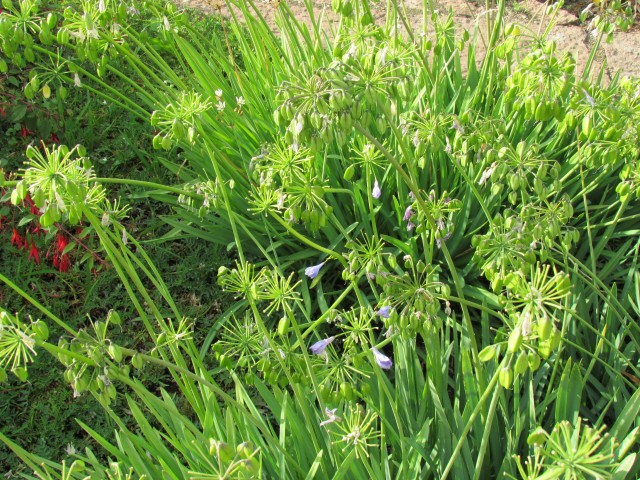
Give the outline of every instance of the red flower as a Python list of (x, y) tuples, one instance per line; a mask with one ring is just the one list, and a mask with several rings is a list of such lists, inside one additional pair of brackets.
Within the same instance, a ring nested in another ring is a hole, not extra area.
[(66, 247), (67, 247), (68, 243), (67, 239), (62, 234), (58, 234), (56, 238), (56, 250), (60, 253), (62, 253)]
[(23, 244), (23, 239), (19, 233), (16, 228), (13, 228), (13, 232), (11, 240), (11, 244), (16, 246), (19, 249), (21, 249)]
[(26, 138), (29, 135), (33, 135), (33, 132), (28, 129), (25, 124), (22, 124), (20, 132), (20, 136), (22, 136), (22, 138)]
[(69, 254), (64, 254), (61, 259), (59, 266), (59, 271), (62, 272), (68, 272), (68, 271), (70, 264)]
[(68, 253), (63, 253), (68, 244), (68, 241), (63, 234), (58, 234), (56, 238), (55, 243), (53, 263), (56, 268), (61, 272), (67, 272), (69, 268), (70, 264), (70, 258)]
[(60, 141), (57, 135), (53, 132), (52, 132), (50, 136), (50, 143), (55, 144), (59, 144), (60, 142)]
[(32, 241), (31, 246), (31, 248), (28, 259), (29, 261), (32, 257), (37, 265), (40, 263), (40, 255), (38, 250), (35, 244), (36, 243)]

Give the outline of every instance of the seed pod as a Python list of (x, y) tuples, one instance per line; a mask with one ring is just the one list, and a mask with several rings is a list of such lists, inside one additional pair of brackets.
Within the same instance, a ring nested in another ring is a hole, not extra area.
[(187, 140), (192, 144), (194, 143), (196, 136), (196, 131), (195, 127), (192, 126), (188, 128), (187, 135)]
[(538, 321), (538, 335), (541, 340), (545, 341), (549, 339), (552, 332), (553, 325), (549, 317), (545, 315), (540, 319)]
[(119, 346), (114, 344), (110, 344), (107, 348), (107, 352), (112, 359), (116, 362), (120, 362), (122, 359), (123, 354), (122, 353), (122, 348)]
[(547, 359), (551, 355), (552, 351), (551, 344), (551, 340), (549, 339), (539, 342), (538, 349), (538, 353), (542, 358)]
[(229, 463), (234, 460), (235, 454), (234, 449), (229, 445), (223, 442), (218, 442), (217, 445), (216, 452), (219, 459), (224, 463)]
[(525, 99), (525, 112), (526, 116), (530, 118), (534, 116), (537, 106), (535, 97), (531, 96), (530, 96)]
[(13, 369), (12, 371), (19, 381), (24, 382), (26, 382), (28, 378), (28, 372), (26, 368), (26, 367), (21, 366)]
[(500, 383), (503, 388), (507, 389), (511, 388), (513, 381), (514, 376), (511, 368), (504, 366), (506, 367), (502, 367), (499, 373), (499, 378), (498, 378)]
[(344, 173), (343, 178), (348, 181), (349, 181), (353, 178), (355, 171), (355, 165), (352, 164), (348, 166)]
[(351, 1), (347, 0), (342, 3), (340, 10), (340, 12), (343, 16), (348, 17), (353, 13), (353, 5)]
[(591, 114), (587, 114), (583, 117), (582, 122), (582, 132), (584, 136), (589, 137), (591, 133), (593, 126), (593, 120)]
[(268, 375), (268, 376), (267, 380), (269, 384), (274, 386), (278, 384), (279, 376), (276, 370), (272, 370)]
[(333, 130), (330, 126), (326, 126), (322, 129), (321, 133), (321, 137), (322, 141), (326, 144), (328, 144), (332, 143), (334, 138), (333, 134)]
[(143, 364), (143, 360), (141, 355), (138, 352), (131, 357), (131, 363), (134, 368), (138, 369), (142, 368)]
[(31, 62), (35, 61), (36, 57), (35, 53), (33, 53), (33, 49), (30, 47), (25, 47), (24, 52), (24, 58), (27, 62)]
[(283, 316), (279, 321), (277, 329), (278, 334), (282, 336), (286, 334), (288, 330), (290, 324), (290, 320), (288, 316)]
[(507, 350), (509, 353), (513, 353), (519, 350), (522, 343), (522, 329), (518, 325), (511, 333), (509, 336), (509, 341), (507, 345)]
[(61, 45), (65, 45), (69, 44), (70, 34), (67, 28), (62, 28), (57, 31), (56, 38), (57, 42)]
[(316, 130), (319, 130), (322, 125), (322, 117), (319, 111), (315, 110), (310, 114), (310, 118), (311, 124)]
[(47, 341), (49, 334), (49, 330), (47, 325), (42, 320), (38, 320), (30, 327), (36, 336), (40, 341)]
[(321, 115), (327, 115), (329, 112), (329, 106), (325, 100), (321, 97), (319, 98), (318, 98), (315, 105), (318, 111)]
[(481, 350), (478, 355), (479, 359), (483, 362), (487, 362), (494, 358), (496, 356), (497, 350), (495, 346), (493, 345), (489, 345)]
[(177, 118), (173, 120), (172, 127), (172, 132), (175, 137), (175, 138), (180, 139), (179, 140), (184, 138), (185, 134), (185, 128), (182, 122)]
[(154, 149), (158, 150), (162, 149), (162, 145), (163, 137), (159, 134), (158, 134), (153, 137), (152, 144)]
[(80, 460), (75, 460), (71, 465), (68, 472), (69, 474), (69, 478), (71, 478), (71, 476), (79, 475), (83, 475), (84, 474), (86, 469), (86, 465), (84, 461)]
[(162, 147), (164, 150), (168, 150), (171, 148), (172, 144), (171, 138), (167, 135), (162, 138)]
[(562, 336), (560, 330), (554, 328), (550, 338), (550, 346), (552, 350), (556, 350), (559, 346), (562, 340)]
[(343, 381), (340, 385), (340, 393), (343, 399), (350, 401), (354, 399), (354, 392), (352, 386), (348, 383)]
[(519, 354), (519, 355), (514, 366), (514, 371), (516, 375), (521, 375), (525, 373), (528, 367), (528, 359), (527, 355), (524, 351)]

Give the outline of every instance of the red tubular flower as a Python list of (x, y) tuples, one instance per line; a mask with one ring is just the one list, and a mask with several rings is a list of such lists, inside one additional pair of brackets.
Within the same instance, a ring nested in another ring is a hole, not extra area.
[(19, 250), (22, 246), (22, 242), (23, 240), (16, 228), (13, 228), (13, 232), (11, 240), (11, 244), (16, 246)]
[(70, 259), (67, 253), (63, 254), (64, 251), (68, 244), (68, 241), (64, 235), (58, 234), (55, 241), (54, 254), (53, 263), (56, 268), (61, 272), (67, 272), (69, 268), (70, 264)]
[(25, 124), (22, 124), (20, 132), (20, 136), (22, 136), (22, 138), (26, 138), (29, 135), (33, 135), (33, 132), (28, 129)]
[(35, 244), (36, 243), (32, 241), (31, 246), (31, 248), (28, 259), (29, 261), (32, 257), (37, 265), (40, 263), (40, 255), (38, 250)]
[(68, 272), (69, 267), (70, 265), (70, 261), (69, 256), (70, 255), (66, 254), (62, 256), (59, 266), (59, 271), (62, 272)]
[(59, 144), (60, 142), (60, 141), (57, 135), (53, 132), (52, 132), (50, 136), (50, 143), (55, 144)]

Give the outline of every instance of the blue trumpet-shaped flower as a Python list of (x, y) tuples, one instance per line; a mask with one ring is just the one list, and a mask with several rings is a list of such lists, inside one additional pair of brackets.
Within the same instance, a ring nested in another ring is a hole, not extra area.
[(404, 221), (409, 221), (411, 217), (412, 217), (414, 213), (411, 207), (412, 206), (410, 206), (406, 208), (403, 218)]
[(381, 317), (386, 319), (390, 317), (390, 313), (391, 307), (389, 306), (384, 306), (375, 312), (375, 313)]
[(305, 269), (305, 273), (309, 278), (313, 279), (318, 275), (320, 270), (322, 267), (326, 262), (323, 262), (317, 265), (308, 267)]
[(372, 191), (372, 197), (376, 199), (378, 199), (381, 195), (381, 190), (378, 182), (376, 178)]
[(374, 347), (372, 347), (372, 352), (373, 352), (376, 363), (383, 369), (390, 369), (393, 365), (393, 363), (391, 359), (382, 353), (377, 349)]
[(325, 339), (323, 339), (315, 343), (309, 347), (310, 351), (314, 354), (318, 355), (322, 354), (329, 344), (331, 344), (335, 338), (336, 337), (332, 336)]

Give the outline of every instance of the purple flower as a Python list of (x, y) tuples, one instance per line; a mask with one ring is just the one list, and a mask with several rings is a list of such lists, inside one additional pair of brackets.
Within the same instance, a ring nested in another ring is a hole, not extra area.
[(336, 337), (332, 336), (325, 339), (323, 339), (315, 343), (309, 347), (312, 353), (317, 355), (322, 354), (329, 344), (331, 344), (335, 338)]
[(305, 269), (305, 273), (309, 278), (313, 279), (318, 275), (320, 270), (322, 267), (326, 262), (323, 262), (319, 264), (314, 266), (308, 267)]
[(392, 367), (393, 363), (391, 359), (382, 353), (377, 349), (374, 347), (372, 347), (372, 351), (374, 355), (376, 363), (383, 369), (389, 369)]
[(381, 195), (381, 190), (378, 182), (377, 179), (376, 179), (373, 186), (372, 195), (373, 198), (378, 199)]
[(337, 408), (331, 409), (325, 407), (325, 413), (328, 418), (320, 423), (319, 425), (322, 426), (335, 422), (340, 422), (342, 419), (336, 415)]
[(375, 312), (375, 313), (381, 317), (386, 319), (390, 317), (390, 313), (391, 307), (389, 306), (384, 306)]
[(407, 224), (407, 231), (411, 231), (415, 228), (415, 224), (413, 222), (409, 221)]
[(411, 217), (414, 213), (410, 205), (405, 211), (403, 218), (404, 221), (409, 221)]

